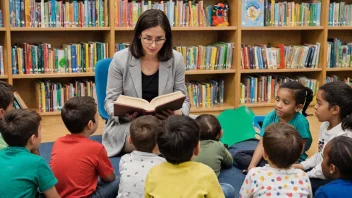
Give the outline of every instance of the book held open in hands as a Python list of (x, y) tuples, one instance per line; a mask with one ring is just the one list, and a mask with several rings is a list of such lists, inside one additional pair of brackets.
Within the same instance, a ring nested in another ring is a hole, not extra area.
[(114, 116), (124, 116), (128, 113), (130, 114), (136, 112), (143, 114), (154, 114), (168, 109), (174, 111), (182, 108), (183, 103), (186, 97), (181, 91), (177, 91), (172, 93), (158, 96), (153, 99), (149, 102), (146, 100), (139, 98), (122, 95), (120, 95), (114, 103)]

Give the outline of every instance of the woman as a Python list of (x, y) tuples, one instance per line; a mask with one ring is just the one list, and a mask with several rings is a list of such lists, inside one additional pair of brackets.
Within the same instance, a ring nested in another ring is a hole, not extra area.
[[(170, 24), (165, 14), (161, 10), (152, 9), (144, 12), (138, 19), (134, 32), (134, 37), (129, 48), (118, 52), (114, 56), (109, 68), (105, 104), (105, 110), (110, 116), (103, 133), (103, 138), (102, 142), (106, 149), (109, 157), (119, 154), (121, 151), (126, 152), (134, 151), (134, 147), (126, 140), (129, 133), (130, 122), (138, 116), (136, 112), (124, 117), (119, 117), (113, 116), (113, 104), (120, 94), (141, 98), (151, 101), (154, 97), (178, 91), (182, 91), (186, 96), (185, 75), (185, 68), (182, 55), (172, 49), (172, 36)], [(181, 109), (174, 111), (169, 110), (157, 115), (160, 119), (165, 119), (171, 115), (188, 115), (190, 108), (189, 98), (186, 98)]]

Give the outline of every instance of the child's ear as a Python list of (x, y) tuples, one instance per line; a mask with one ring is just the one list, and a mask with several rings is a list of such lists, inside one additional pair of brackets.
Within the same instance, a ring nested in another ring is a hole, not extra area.
[(219, 134), (219, 139), (218, 137), (219, 141), (222, 137), (223, 135), (223, 131), (222, 128)]
[(29, 142), (30, 145), (34, 145), (36, 142), (36, 137), (34, 133), (29, 139), (27, 145)]
[(331, 113), (334, 115), (338, 115), (340, 112), (340, 107), (338, 105), (334, 105), (334, 106), (330, 108)]
[(0, 119), (4, 117), (5, 113), (5, 110), (2, 108), (0, 108)]
[(90, 120), (87, 125), (88, 130), (89, 129), (92, 129), (94, 124), (92, 120)]
[(128, 142), (129, 144), (133, 144), (131, 138), (129, 134), (128, 136)]
[(269, 158), (266, 152), (265, 151), (264, 149), (263, 153), (263, 157), (267, 162)]
[(198, 143), (195, 149), (194, 150), (193, 154), (195, 155), (193, 156), (198, 156), (200, 152), (200, 141), (198, 141)]
[(301, 104), (297, 105), (296, 105), (295, 109), (296, 113), (300, 111), (303, 107), (303, 105)]
[(330, 174), (332, 175), (336, 173), (337, 173), (337, 168), (334, 164), (330, 164), (329, 167)]

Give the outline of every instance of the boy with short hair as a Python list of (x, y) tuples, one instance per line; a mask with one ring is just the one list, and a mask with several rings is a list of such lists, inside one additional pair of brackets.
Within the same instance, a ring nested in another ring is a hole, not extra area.
[[(98, 118), (97, 107), (94, 98), (86, 96), (82, 97), (74, 97), (70, 99), (65, 103), (61, 113), (62, 120), (71, 134), (69, 134), (56, 140), (53, 146), (50, 165), (55, 175), (59, 181), (56, 186), (61, 197), (116, 197), (119, 180), (115, 178), (115, 173), (104, 147), (101, 143), (91, 140), (88, 137), (94, 133), (98, 126)], [(98, 175), (102, 181), (107, 183), (98, 182)]]
[(0, 191), (0, 195), (6, 195), (6, 197), (35, 197), (38, 189), (47, 197), (59, 197), (59, 196), (55, 188), (57, 181), (45, 160), (39, 156), (31, 154), (29, 150), (37, 150), (41, 142), (41, 128), (40, 124), (41, 118), (37, 112), (26, 110), (18, 109), (8, 112), (0, 121), (0, 131), (5, 141), (9, 146), (0, 151), (0, 176), (1, 180)]
[(135, 198), (144, 197), (144, 189), (146, 177), (148, 172), (152, 167), (165, 161), (165, 159), (156, 155), (159, 153), (156, 142), (156, 129), (160, 126), (161, 122), (159, 119), (151, 115), (146, 115), (133, 120), (130, 126), (130, 135), (127, 140), (137, 149), (129, 154), (124, 155), (120, 160), (119, 169), (121, 178), (119, 187), (118, 198), (131, 197)]
[[(221, 187), (213, 170), (209, 167), (201, 163), (191, 161), (194, 156), (198, 155), (200, 148), (199, 142), (200, 132), (198, 124), (193, 119), (186, 116), (169, 116), (157, 130), (157, 143), (160, 151), (167, 161), (151, 168), (147, 176), (145, 184), (145, 198), (154, 197), (195, 197), (220, 198), (224, 197)], [(234, 197), (234, 192), (227, 196), (229, 197)]]
[[(4, 117), (6, 113), (13, 109), (14, 96), (13, 94), (14, 90), (12, 86), (9, 84), (5, 82), (0, 80), (0, 99), (1, 97), (0, 104), (0, 119)], [(1, 135), (0, 136), (0, 150), (8, 146)]]
[(199, 155), (194, 158), (194, 161), (200, 162), (212, 168), (215, 172), (217, 176), (219, 176), (221, 168), (231, 168), (233, 164), (233, 159), (231, 154), (219, 140), (222, 137), (223, 131), (219, 122), (215, 116), (208, 114), (204, 114), (199, 116), (195, 119), (200, 128), (200, 151)]

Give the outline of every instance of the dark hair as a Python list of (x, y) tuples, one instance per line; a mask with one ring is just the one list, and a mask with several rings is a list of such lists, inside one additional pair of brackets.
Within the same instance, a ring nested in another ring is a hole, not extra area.
[(199, 142), (200, 134), (199, 127), (195, 120), (187, 116), (179, 116), (175, 115), (167, 118), (157, 130), (157, 142), (159, 149), (161, 153), (169, 163), (175, 164), (179, 164), (191, 160), (194, 150), (197, 146)]
[(307, 115), (306, 111), (310, 103), (312, 102), (313, 98), (313, 91), (308, 87), (303, 86), (300, 82), (294, 81), (289, 81), (280, 85), (279, 89), (283, 89), (284, 88), (292, 90), (296, 104), (297, 105), (301, 104), (304, 105), (302, 110), (302, 114), (305, 116), (307, 116)]
[(280, 123), (275, 123), (268, 126), (265, 131), (263, 138), (263, 146), (265, 151), (269, 157), (270, 161), (280, 168), (287, 168), (289, 167), (298, 160), (303, 150), (303, 141), (300, 135), (294, 127), (289, 124), (278, 122)]
[(204, 114), (199, 116), (195, 119), (200, 128), (200, 140), (216, 140), (217, 135), (219, 134), (221, 130), (221, 126), (218, 120), (215, 116), (208, 114)]
[(328, 165), (333, 164), (337, 167), (341, 175), (341, 178), (344, 179), (352, 180), (352, 138), (344, 136), (339, 136), (334, 138), (329, 142), (330, 144), (330, 151), (328, 154), (329, 159), (328, 161)]
[(338, 81), (334, 82), (326, 83), (318, 89), (323, 91), (322, 95), (323, 99), (327, 101), (329, 104), (330, 108), (336, 105), (340, 108), (340, 116), (342, 123), (342, 128), (343, 130), (347, 129), (351, 129), (352, 131), (352, 104), (351, 106), (352, 98), (352, 88), (344, 82)]
[(148, 116), (143, 116), (133, 120), (130, 126), (130, 137), (134, 146), (138, 151), (147, 152), (152, 152), (156, 145), (156, 129), (160, 126), (161, 122), (157, 117), (150, 115), (146, 115)]
[(138, 59), (144, 56), (144, 53), (140, 37), (142, 32), (147, 29), (159, 26), (165, 31), (165, 36), (166, 40), (158, 54), (158, 61), (167, 61), (173, 57), (173, 53), (172, 34), (170, 24), (168, 19), (164, 12), (158, 9), (151, 9), (145, 11), (139, 18), (135, 27), (134, 32), (134, 36), (131, 45), (129, 46), (129, 50), (136, 59)]
[(94, 117), (97, 111), (96, 103), (94, 98), (89, 96), (82, 96), (84, 97), (77, 96), (79, 97), (74, 97), (70, 98), (67, 102), (66, 101), (63, 108), (61, 111), (61, 116), (64, 123), (68, 130), (73, 134), (77, 133), (81, 133), (87, 125), (90, 120), (92, 120), (95, 124), (95, 117)]
[(4, 140), (10, 146), (18, 146), (23, 147), (27, 145), (28, 141), (32, 135), (38, 136), (38, 131), (41, 119), (41, 116), (37, 112), (24, 109), (15, 109), (8, 112), (0, 121), (0, 130)]
[(10, 104), (11, 103), (14, 101), (14, 94), (13, 96), (14, 89), (11, 85), (5, 82), (0, 80), (0, 109), (2, 109), (6, 110)]

